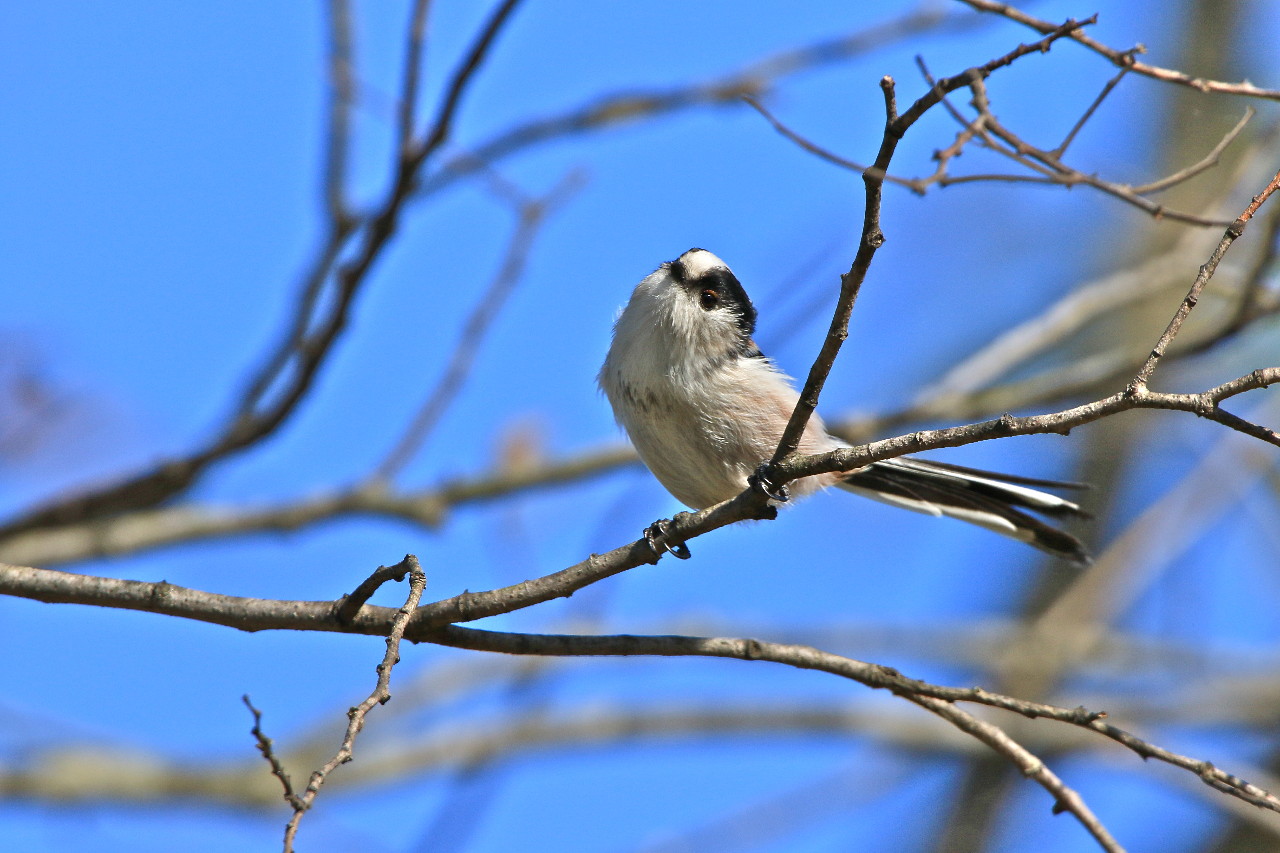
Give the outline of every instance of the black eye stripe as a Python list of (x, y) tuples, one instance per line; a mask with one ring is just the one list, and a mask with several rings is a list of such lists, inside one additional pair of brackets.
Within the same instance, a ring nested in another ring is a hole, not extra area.
[[(705, 271), (698, 279), (696, 283), (700, 290), (714, 293), (718, 304), (730, 307), (737, 316), (738, 325), (748, 337), (754, 333), (757, 314), (745, 290), (732, 272), (722, 266)], [(704, 303), (703, 307), (711, 310)]]
[(688, 251), (678, 259), (662, 264), (672, 281), (686, 288), (691, 297), (696, 298), (703, 309), (709, 311), (725, 306), (733, 311), (738, 326), (748, 339), (753, 333), (756, 325), (757, 313), (742, 285), (730, 270), (722, 266), (713, 267), (704, 271), (695, 279), (691, 277), (689, 268), (683, 259), (691, 253), (706, 251), (694, 248)]

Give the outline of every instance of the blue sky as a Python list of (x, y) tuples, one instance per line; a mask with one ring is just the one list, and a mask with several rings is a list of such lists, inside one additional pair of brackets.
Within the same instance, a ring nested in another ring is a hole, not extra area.
[[(320, 238), (325, 21), (322, 4), (118, 4), (9, 4), (0, 9), (0, 288), (5, 359), (35, 368), (62, 402), (29, 454), (0, 460), (0, 509), (7, 513), (193, 447), (218, 424), (287, 321), (301, 271)], [(414, 487), (485, 469), (512, 434), (536, 435), (547, 453), (568, 454), (621, 440), (594, 382), (614, 314), (638, 279), (691, 246), (711, 248), (733, 267), (761, 310), (759, 342), (792, 375), (804, 375), (827, 321), (837, 279), (852, 258), (862, 211), (861, 181), (791, 146), (749, 107), (700, 110), (547, 145), (498, 164), (501, 177), (535, 196), (580, 173), (584, 184), (549, 220), (456, 405), (401, 480)], [(302, 829), (303, 850), (438, 850), (440, 814), (475, 813), (461, 850), (642, 850), (819, 780), (816, 813), (796, 827), (769, 825), (727, 849), (806, 851), (871, 848), (891, 834), (898, 850), (927, 849), (959, 767), (947, 754), (899, 749), (876, 735), (768, 733), (536, 749), (500, 762), (469, 783), (452, 771), (421, 773), (356, 794), (326, 790)], [(883, 630), (993, 623), (1013, 616), (1034, 573), (1069, 571), (991, 533), (828, 494), (765, 524), (738, 526), (693, 542), (694, 561), (637, 569), (564, 601), (494, 620), (488, 627), (556, 631), (593, 617), (596, 631), (640, 633), (711, 632), (786, 640), (830, 633), (826, 648), (953, 684), (985, 680), (982, 666), (883, 639)], [(241, 694), (250, 693), (282, 745), (322, 719), (338, 734), (345, 708), (368, 693), (381, 646), (376, 638), (247, 633), (142, 614), (0, 599), (0, 722), (4, 760), (18, 762), (55, 744), (88, 742), (192, 762), (254, 760)], [(821, 406), (829, 418), (896, 409), (958, 359), (1089, 278), (1122, 264), (1127, 246), (1160, 225), (1096, 193), (974, 183), (917, 196), (890, 188), (883, 213), (888, 242), (877, 258)], [(509, 207), (483, 182), (468, 182), (414, 204), (360, 296), (351, 324), (306, 403), (273, 439), (210, 472), (191, 496), (203, 504), (252, 504), (317, 493), (356, 480), (388, 452), (452, 350), (458, 329), (497, 266), (515, 222)], [(262, 597), (332, 599), (409, 551), (424, 560), (432, 599), (537, 577), (634, 538), (648, 522), (679, 508), (643, 470), (627, 469), (578, 485), (457, 511), (437, 533), (379, 519), (344, 519), (285, 536), (256, 536), (73, 565), (72, 570)], [(608, 91), (664, 88), (724, 74), (777, 51), (868, 26), (912, 5), (697, 3), (546, 4), (522, 6), (467, 96), (453, 142), (459, 151), (514, 123), (567, 109)], [(723, 660), (570, 661), (525, 688), (495, 685), (451, 706), (368, 723), (370, 752), (443, 725), (481, 725), (531, 710), (798, 705), (859, 708), (916, 721), (916, 709), (830, 677)], [(1254, 672), (1277, 652), (1274, 495), (1258, 486), (1173, 562), (1118, 620), (1119, 628)], [(871, 160), (879, 139), (882, 74), (896, 77), (904, 104), (924, 91), (913, 56), (943, 75), (992, 58), (1031, 36), (998, 22), (960, 33), (930, 34), (784, 80), (767, 104), (796, 130), (855, 160)], [(0, 802), (0, 835), (25, 850), (273, 849), (287, 816), (189, 803), (148, 808), (17, 799)], [(1070, 758), (1060, 768), (1133, 851), (1191, 849), (1222, 823), (1226, 812), (1117, 749)], [(356, 206), (372, 204), (385, 188), (406, 4), (369, 2), (355, 11), (359, 100), (351, 165)], [(1001, 119), (1043, 143), (1058, 139), (1113, 71), (1086, 51), (1064, 44), (998, 74), (991, 87)], [(1151, 81), (1127, 79), (1073, 149), (1082, 168), (1134, 183), (1149, 180), (1157, 109), (1169, 92)], [(1189, 472), (1222, 431), (1184, 416), (1146, 414), (1153, 436), (1113, 514), (1097, 523), (1105, 542)], [(1095, 37), (1119, 47), (1145, 42), (1152, 63), (1176, 62), (1177, 19), (1160, 3), (1040, 4), (1045, 19), (1102, 13)], [(1028, 782), (999, 821), (994, 849), (1088, 850), (1085, 834)], [(945, 459), (1030, 475), (1070, 477), (1081, 432), (960, 448)], [(423, 114), (485, 10), (478, 4), (434, 3)], [(1274, 738), (1189, 723), (1151, 733), (1227, 766), (1257, 760)], [(897, 158), (902, 174), (923, 175), (956, 131), (940, 111), (912, 130)], [(1251, 338), (1183, 375), (1189, 391), (1264, 365), (1268, 348)], [(1259, 48), (1278, 22), (1275, 3), (1253, 5), (1255, 44), (1240, 44), (1241, 76), (1277, 87), (1275, 58)], [(406, 681), (483, 660), (483, 655), (414, 646), (395, 673)], [(1105, 672), (1056, 697), (1065, 705), (1149, 688)], [(1152, 676), (1156, 693), (1186, 687), (1191, 657)], [(971, 153), (963, 169), (992, 165)]]

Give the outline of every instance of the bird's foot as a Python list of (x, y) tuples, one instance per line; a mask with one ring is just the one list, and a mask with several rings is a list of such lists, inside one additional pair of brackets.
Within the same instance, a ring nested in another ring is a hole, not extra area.
[(770, 463), (766, 462), (758, 466), (754, 473), (748, 477), (748, 483), (752, 489), (769, 499), (784, 504), (790, 500), (789, 490), (785, 484), (779, 486), (774, 484), (769, 476)]
[(691, 552), (684, 542), (673, 543), (668, 541), (668, 537), (671, 523), (670, 519), (660, 519), (644, 530), (643, 537), (654, 555), (659, 558), (665, 553), (670, 553), (678, 559), (684, 560), (691, 558)]

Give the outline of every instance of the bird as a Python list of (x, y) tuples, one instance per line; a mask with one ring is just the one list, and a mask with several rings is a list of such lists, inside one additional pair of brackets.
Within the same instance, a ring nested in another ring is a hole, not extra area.
[[(706, 249), (692, 248), (643, 277), (616, 319), (610, 347), (596, 380), (643, 463), (674, 498), (696, 511), (729, 499), (760, 482), (753, 477), (772, 456), (799, 397), (792, 381), (753, 341), (758, 314), (739, 279), (721, 259)], [(790, 482), (787, 495), (799, 498), (832, 486), (919, 513), (959, 519), (994, 531), (1081, 566), (1091, 557), (1079, 539), (1035, 516), (1065, 517), (1086, 515), (1077, 503), (1041, 489), (1084, 487), (1080, 484), (1006, 475), (910, 456), (880, 460), (855, 470), (814, 475)], [(797, 448), (801, 454), (816, 454), (851, 446), (828, 433), (820, 417), (811, 416)], [(663, 548), (685, 559), (687, 546), (664, 546), (665, 519), (645, 530), (645, 537), (659, 557)]]

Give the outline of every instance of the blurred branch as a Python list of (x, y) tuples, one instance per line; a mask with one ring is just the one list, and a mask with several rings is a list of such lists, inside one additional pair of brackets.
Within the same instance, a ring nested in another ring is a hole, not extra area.
[(447, 159), (437, 170), (423, 179), (419, 192), (431, 195), (474, 173), (523, 150), (551, 140), (593, 132), (706, 106), (736, 106), (746, 97), (757, 98), (767, 95), (775, 82), (795, 74), (847, 60), (922, 33), (971, 26), (981, 22), (984, 16), (959, 17), (940, 12), (937, 3), (922, 2), (918, 9), (884, 23), (843, 36), (784, 51), (719, 78), (687, 86), (607, 94), (566, 112), (512, 127), (464, 152)]
[(329, 0), (329, 79), (330, 95), (328, 104), (329, 124), (326, 142), (324, 177), (325, 195), (328, 217), (335, 231), (341, 230), (340, 225), (348, 222), (351, 216), (346, 199), (347, 165), (350, 147), (351, 113), (354, 100), (353, 70), (354, 66), (351, 12), (348, 0)]
[[(1228, 94), (1272, 100), (1280, 100), (1280, 91), (1259, 88), (1248, 82), (1231, 83), (1194, 77), (1179, 71), (1146, 64), (1136, 60), (1133, 55), (1145, 52), (1145, 48), (1140, 45), (1127, 51), (1120, 51), (1109, 47), (1091, 38), (1082, 31), (1069, 36), (1076, 42), (1105, 57), (1118, 67), (1130, 69), (1135, 73), (1165, 82), (1186, 86), (1202, 92)], [(1044, 34), (1052, 32), (1057, 26), (1050, 22), (1042, 20), (1009, 5), (988, 0), (959, 0), (977, 11), (1000, 15)]]
[(135, 511), (118, 517), (16, 534), (0, 540), (0, 559), (11, 563), (64, 564), (94, 557), (123, 555), (160, 547), (223, 537), (295, 530), (337, 517), (368, 515), (396, 518), (430, 529), (443, 525), (452, 509), (492, 501), (529, 491), (573, 483), (639, 462), (632, 448), (614, 446), (585, 451), (566, 458), (542, 461), (513, 470), (501, 465), (477, 475), (446, 480), (428, 489), (395, 493), (374, 485), (310, 497), (292, 498), (279, 504), (255, 507), (224, 507), (194, 504)]
[(74, 401), (46, 376), (38, 355), (21, 351), (9, 334), (0, 355), (0, 465), (33, 456), (46, 446), (73, 413)]
[(432, 192), (513, 153), (550, 140), (642, 119), (655, 119), (680, 110), (739, 101), (743, 94), (764, 94), (772, 80), (843, 60), (909, 36), (945, 26), (960, 27), (982, 22), (982, 16), (959, 18), (939, 12), (933, 3), (884, 24), (775, 55), (715, 81), (665, 91), (609, 95), (568, 113), (517, 126), (430, 171), (432, 156), (449, 140), (454, 118), (473, 77), (517, 4), (510, 0), (497, 7), (447, 84), (438, 114), (417, 141), (403, 132), (416, 104), (428, 2), (416, 2), (410, 23), (398, 118), (401, 135), (413, 143), (399, 149), (387, 197), (371, 212), (357, 217), (346, 210), (343, 200), (352, 103), (352, 36), (346, 0), (333, 0), (329, 16), (329, 111), (324, 176), (328, 231), (304, 274), (290, 330), (247, 386), (236, 413), (214, 440), (187, 455), (172, 458), (120, 482), (47, 504), (0, 525), (0, 538), (23, 532), (105, 519), (115, 514), (154, 507), (187, 490), (210, 466), (271, 436), (301, 402), (343, 328), (359, 287), (395, 231), (404, 206), (414, 194)]
[[(346, 788), (392, 782), (447, 767), (516, 759), (530, 751), (552, 747), (592, 748), (607, 744), (694, 737), (841, 735), (874, 740), (902, 750), (928, 755), (981, 756), (983, 747), (945, 722), (930, 717), (906, 716), (881, 703), (815, 702), (779, 703), (771, 699), (759, 702), (665, 705), (590, 705), (530, 713), (506, 713), (468, 723), (413, 727), (369, 737), (361, 760), (331, 782)], [(279, 788), (267, 785), (258, 763), (239, 761), (230, 764), (177, 762), (142, 750), (125, 751), (77, 745), (40, 752), (34, 760), (0, 769), (0, 790), (9, 795), (55, 802), (85, 801), (144, 802), (195, 797), (203, 802), (268, 807), (279, 803)], [(1110, 750), (1083, 728), (1035, 726), (1019, 735), (1037, 750), (1063, 756), (1089, 752), (1122, 768), (1129, 765), (1128, 753)], [(271, 743), (271, 754), (282, 767), (323, 760), (317, 737), (310, 736), (280, 755)], [(1275, 831), (1274, 810), (1257, 808), (1244, 797), (1213, 801), (1218, 808), (1247, 810)], [(1193, 772), (1172, 775), (1190, 785), (1200, 777)], [(1199, 784), (1189, 790), (1204, 791), (1206, 786)], [(1259, 776), (1274, 784), (1264, 771)]]
[(407, 38), (398, 113), (398, 130), (394, 155), (397, 160), (411, 154), (415, 144), (416, 111), (419, 92), (419, 84), (425, 39), (425, 32), (430, 4), (430, 0), (414, 0), (407, 32)]
[[(428, 158), (449, 138), (458, 108), (477, 71), (519, 0), (504, 0), (492, 14), (446, 86), (444, 99), (421, 144), (401, 154), (386, 197), (372, 214), (353, 220), (332, 211), (341, 196), (333, 182), (343, 177), (351, 88), (349, 78), (349, 23), (344, 3), (336, 0), (331, 13), (331, 127), (341, 131), (329, 144), (326, 197), (331, 215), (329, 239), (312, 269), (289, 337), (251, 384), (235, 416), (212, 442), (189, 455), (168, 460), (154, 468), (108, 487), (34, 510), (0, 527), (0, 535), (100, 518), (114, 513), (153, 506), (185, 490), (212, 464), (269, 436), (291, 415), (308, 391), (347, 322), (356, 294), (398, 226), (400, 215)], [(345, 243), (358, 235), (359, 243), (349, 260), (339, 264)], [(320, 291), (331, 278), (333, 285), (327, 299), (320, 300)]]
[(544, 197), (533, 199), (520, 196), (515, 199), (518, 221), (498, 271), (478, 300), (464, 326), (460, 337), (441, 377), (398, 442), (370, 477), (372, 483), (386, 483), (393, 479), (417, 454), (464, 384), (480, 347), (492, 323), (523, 275), (529, 253), (540, 228), (549, 214), (566, 199), (581, 182), (581, 176), (572, 172)]
[(688, 827), (666, 832), (633, 848), (633, 853), (726, 853), (767, 849), (797, 849), (802, 843), (799, 839), (821, 821), (848, 815), (877, 801), (906, 793), (915, 779), (927, 777), (931, 770), (927, 763), (912, 756), (868, 760), (861, 757), (835, 770), (816, 774), (779, 792), (764, 792), (745, 798), (728, 809)]

